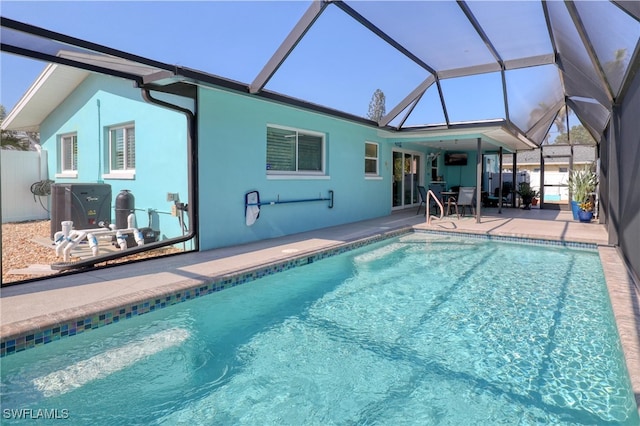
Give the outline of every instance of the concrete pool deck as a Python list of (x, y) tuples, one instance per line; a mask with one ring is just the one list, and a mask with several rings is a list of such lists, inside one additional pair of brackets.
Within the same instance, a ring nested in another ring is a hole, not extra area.
[(506, 208), (499, 214), (496, 209), (484, 209), (480, 224), (474, 218), (449, 216), (441, 219), (434, 218), (429, 226), (422, 214), (416, 216), (416, 208), (394, 212), (389, 216), (237, 246), (185, 254), (96, 270), (2, 288), (0, 295), (0, 336), (3, 342), (10, 338), (39, 330), (43, 330), (72, 319), (90, 317), (99, 313), (184, 290), (196, 288), (215, 279), (254, 270), (259, 267), (304, 257), (356, 241), (404, 229), (426, 230), (586, 243), (598, 245), (613, 309), (622, 343), (636, 401), (640, 405), (640, 296), (616, 249), (607, 245), (607, 233), (604, 226), (594, 223), (580, 223), (573, 220), (569, 211), (532, 209), (528, 211)]

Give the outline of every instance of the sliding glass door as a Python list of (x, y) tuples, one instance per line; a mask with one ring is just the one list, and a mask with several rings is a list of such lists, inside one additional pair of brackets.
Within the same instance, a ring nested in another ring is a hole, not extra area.
[(395, 209), (411, 206), (418, 205), (420, 202), (417, 186), (421, 184), (422, 154), (415, 152), (399, 150), (393, 150), (393, 174), (392, 197), (392, 207)]

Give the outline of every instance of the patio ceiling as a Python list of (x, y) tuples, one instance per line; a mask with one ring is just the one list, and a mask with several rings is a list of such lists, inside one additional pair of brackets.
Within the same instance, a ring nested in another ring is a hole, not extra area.
[(468, 123), (449, 126), (437, 126), (433, 128), (420, 128), (401, 131), (380, 131), (384, 136), (394, 141), (406, 141), (440, 151), (454, 150), (461, 151), (474, 151), (478, 149), (478, 140), (480, 140), (480, 149), (484, 152), (498, 151), (500, 147), (509, 152), (523, 151), (532, 149), (536, 146), (522, 134), (512, 131), (504, 120), (492, 120), (492, 121)]
[[(440, 149), (463, 143), (475, 148), (478, 137), (489, 146), (520, 150), (541, 145), (559, 112), (569, 106), (597, 142), (610, 121), (612, 110), (624, 96), (631, 78), (640, 68), (640, 1), (594, 1), (590, 2), (556, 1), (361, 1), (313, 0), (278, 48), (251, 82), (243, 83), (201, 71), (160, 62), (7, 19), (2, 17), (2, 51), (135, 80), (139, 85), (176, 90), (177, 85), (192, 84), (216, 85), (379, 126), (380, 130), (393, 137), (410, 139)], [(325, 97), (330, 92), (339, 93), (343, 98), (369, 102), (371, 84), (385, 89), (390, 104), (386, 114), (375, 122), (365, 119), (356, 111)], [(141, 66), (122, 66), (122, 61), (92, 60), (86, 54), (119, 58)], [(302, 61), (299, 52), (311, 48), (318, 61)], [(60, 50), (77, 51), (78, 55), (59, 56)], [(291, 75), (302, 80), (298, 86), (293, 83)], [(362, 82), (368, 83), (364, 89), (355, 86)], [(356, 75), (350, 80), (346, 71)]]

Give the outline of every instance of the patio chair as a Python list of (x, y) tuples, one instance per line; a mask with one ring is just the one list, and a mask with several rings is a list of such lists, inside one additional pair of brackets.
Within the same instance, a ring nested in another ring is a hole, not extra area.
[(510, 197), (510, 189), (505, 189), (504, 185), (503, 187), (502, 196), (502, 201), (499, 196), (500, 194), (500, 190), (499, 188), (495, 188), (494, 193), (494, 198), (496, 201), (496, 206), (501, 201), (502, 207), (508, 206), (509, 205)]
[[(425, 205), (425, 216), (426, 213), (427, 189), (423, 186), (417, 186), (420, 195), (421, 201), (416, 215), (419, 213), (420, 209), (423, 204)], [(444, 184), (429, 184), (429, 190), (433, 192), (438, 199), (438, 201), (442, 199), (441, 193), (444, 189)], [(438, 204), (434, 200), (430, 200), (430, 211), (436, 211), (436, 208), (439, 208)]]
[[(434, 184), (429, 184), (429, 190), (433, 192), (436, 198), (442, 202), (444, 204), (442, 193), (445, 189), (445, 185), (440, 183), (436, 183)], [(440, 208), (435, 200), (431, 200), (430, 208), (435, 212)]]
[(467, 205), (470, 209), (472, 214), (475, 215), (474, 200), (475, 202), (475, 187), (460, 187), (458, 196), (456, 200), (455, 208), (458, 219), (460, 218), (460, 208), (462, 208), (462, 214), (464, 217)]
[(513, 197), (515, 192), (513, 186), (512, 182), (503, 182), (502, 190), (503, 202), (503, 206), (510, 206), (512, 203)]
[(426, 214), (426, 205), (427, 195), (426, 188), (423, 186), (417, 186), (418, 191), (421, 199), (416, 215), (419, 214), (420, 209), (424, 204), (425, 206), (425, 216)]

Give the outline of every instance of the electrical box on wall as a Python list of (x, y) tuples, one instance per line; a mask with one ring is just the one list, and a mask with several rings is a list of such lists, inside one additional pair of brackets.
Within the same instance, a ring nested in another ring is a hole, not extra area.
[(51, 184), (51, 238), (53, 239), (55, 233), (62, 230), (61, 221), (73, 221), (73, 228), (77, 230), (99, 228), (100, 222), (111, 223), (111, 185), (96, 183), (75, 183), (71, 184)]

